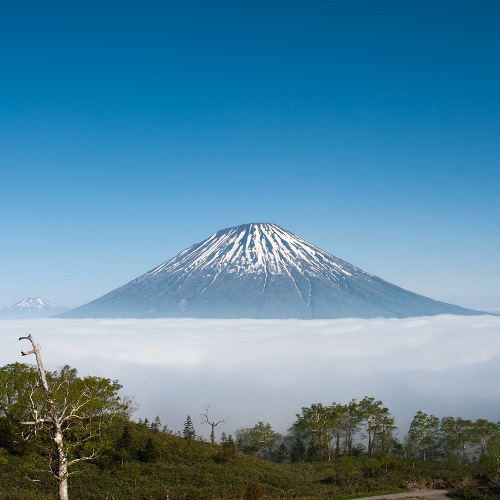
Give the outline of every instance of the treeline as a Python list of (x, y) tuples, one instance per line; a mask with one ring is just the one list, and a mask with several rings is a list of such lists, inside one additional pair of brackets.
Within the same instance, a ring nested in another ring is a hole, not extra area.
[[(61, 460), (53, 446), (59, 432), (64, 442), (64, 458), (69, 469), (85, 470), (85, 475), (71, 480), (78, 491), (85, 491), (84, 476), (92, 477), (96, 487), (103, 473), (103, 481), (113, 481), (113, 477), (129, 481), (127, 492), (134, 496), (141, 488), (157, 495), (167, 480), (180, 492), (185, 492), (196, 481), (200, 484), (189, 495), (201, 498), (200, 491), (210, 483), (214, 496), (227, 494), (217, 483), (218, 474), (235, 474), (231, 491), (238, 492), (253, 483), (255, 477), (266, 477), (268, 492), (293, 484), (296, 491), (306, 491), (306, 484), (319, 495), (330, 486), (339, 492), (360, 491), (379, 491), (386, 487), (395, 488), (421, 477), (444, 478), (451, 484), (456, 484), (473, 471), (489, 489), (480, 494), (497, 494), (500, 481), (500, 424), (483, 419), (472, 421), (457, 417), (437, 417), (418, 410), (406, 434), (401, 433), (389, 408), (373, 397), (326, 405), (317, 403), (301, 408), (288, 432), (283, 435), (275, 431), (269, 422), (260, 421), (251, 427), (238, 429), (234, 435), (224, 433), (225, 418), (213, 418), (207, 405), (197, 418), (186, 417), (183, 428), (175, 433), (157, 417), (133, 423), (131, 416), (135, 407), (132, 400), (119, 396), (121, 385), (116, 381), (95, 377), (79, 377), (75, 369), (67, 366), (46, 375), (50, 393), (43, 392), (38, 371), (33, 365), (14, 363), (0, 368), (0, 464), (24, 481), (35, 480), (26, 490), (47, 484), (47, 470), (55, 472)], [(195, 428), (195, 420), (209, 427), (211, 445), (207, 444)], [(142, 470), (149, 471), (151, 484), (147, 486), (129, 476)], [(283, 470), (261, 469), (257, 462), (287, 464)], [(10, 487), (12, 475), (6, 475), (0, 488)], [(125, 487), (118, 484), (112, 487), (116, 492)], [(187, 471), (195, 463), (195, 469)]]
[[(419, 411), (415, 415), (406, 434), (401, 434), (389, 409), (373, 397), (366, 397), (359, 401), (353, 399), (348, 404), (333, 403), (329, 405), (318, 403), (303, 407), (285, 436), (275, 431), (270, 423), (261, 421), (249, 428), (236, 430), (235, 437), (221, 433), (220, 444), (234, 443), (235, 448), (239, 451), (257, 456), (265, 460), (279, 462), (303, 462), (326, 461), (345, 456), (372, 458), (382, 456), (390, 456), (409, 459), (413, 464), (416, 460), (435, 462), (452, 460), (461, 463), (475, 463), (489, 458), (500, 461), (500, 422), (492, 422), (485, 419), (470, 420), (449, 416), (441, 418)], [(191, 417), (187, 416), (183, 431), (176, 434), (186, 439), (198, 439)]]

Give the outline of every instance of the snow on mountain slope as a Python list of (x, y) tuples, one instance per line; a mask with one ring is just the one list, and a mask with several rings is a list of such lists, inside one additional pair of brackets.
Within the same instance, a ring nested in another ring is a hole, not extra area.
[(240, 277), (250, 274), (265, 275), (290, 275), (294, 271), (302, 274), (330, 279), (334, 283), (338, 283), (346, 276), (352, 276), (353, 272), (362, 272), (351, 265), (336, 258), (278, 226), (273, 224), (248, 224), (217, 232), (200, 244), (188, 248), (175, 257), (137, 279), (138, 282), (169, 273), (210, 272), (216, 271), (209, 286), (226, 274), (233, 274)]
[(46, 317), (58, 314), (68, 310), (68, 308), (53, 303), (41, 297), (32, 298), (31, 296), (9, 307), (0, 308), (0, 318), (7, 318), (11, 319), (22, 318), (29, 318)]
[(443, 314), (478, 314), (478, 312), (439, 302), (402, 289), (339, 259), (275, 224), (265, 223), (250, 223), (218, 231), (202, 242), (188, 248), (176, 256), (127, 284), (90, 303), (62, 315), (62, 317), (150, 317), (301, 318), (305, 319), (351, 317), (401, 317)]

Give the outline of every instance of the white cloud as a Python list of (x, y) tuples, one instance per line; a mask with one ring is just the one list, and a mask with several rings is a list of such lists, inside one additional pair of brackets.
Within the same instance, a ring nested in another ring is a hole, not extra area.
[(361, 320), (353, 319), (308, 321), (290, 320), (207, 320), (179, 319), (135, 320), (62, 320), (0, 321), (0, 365), (20, 361), (35, 362), (30, 358), (21, 358), (19, 350), (29, 348), (27, 341), (19, 342), (17, 338), (31, 333), (41, 345), (45, 367), (52, 370), (66, 363), (76, 367), (81, 372), (120, 380), (126, 394), (133, 394), (141, 407), (136, 416), (152, 418), (157, 414), (174, 430), (181, 429), (185, 416), (189, 413), (195, 421), (207, 403), (215, 414), (231, 415), (226, 432), (255, 424), (259, 420), (269, 421), (277, 430), (284, 432), (293, 423), (295, 413), (314, 402), (344, 402), (367, 395), (381, 399), (392, 411), (404, 432), (415, 411), (420, 409), (438, 416), (448, 415), (495, 420), (500, 419), (500, 396), (497, 386), (500, 375), (500, 318), (492, 316), (469, 317), (440, 316), (423, 318)]

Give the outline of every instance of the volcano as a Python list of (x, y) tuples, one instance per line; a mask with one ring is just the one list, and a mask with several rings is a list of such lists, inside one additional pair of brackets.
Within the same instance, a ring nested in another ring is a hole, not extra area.
[(446, 314), (471, 315), (484, 313), (441, 302), (410, 292), (362, 270), (330, 254), (277, 225), (269, 223), (250, 223), (217, 231), (207, 239), (188, 248), (176, 256), (141, 276), (93, 301), (60, 315), (66, 318), (101, 318), (105, 317), (142, 318), (175, 317), (210, 318), (326, 319), (351, 317), (360, 318), (389, 317), (397, 318)]
[(28, 319), (49, 317), (68, 310), (69, 308), (55, 304), (44, 298), (40, 297), (28, 297), (9, 307), (0, 308), (0, 319)]

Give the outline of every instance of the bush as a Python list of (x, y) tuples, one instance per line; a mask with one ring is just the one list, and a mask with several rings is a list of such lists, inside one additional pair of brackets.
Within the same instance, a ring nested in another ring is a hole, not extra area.
[(453, 489), (452, 491), (448, 493), (449, 497), (462, 500), (498, 500), (500, 497), (500, 488), (496, 487), (482, 486), (473, 487), (475, 486), (470, 486), (466, 487), (461, 487)]
[(249, 484), (245, 491), (244, 498), (246, 500), (257, 500), (261, 498), (264, 494), (264, 492), (262, 488), (259, 484), (254, 482), (254, 483)]

